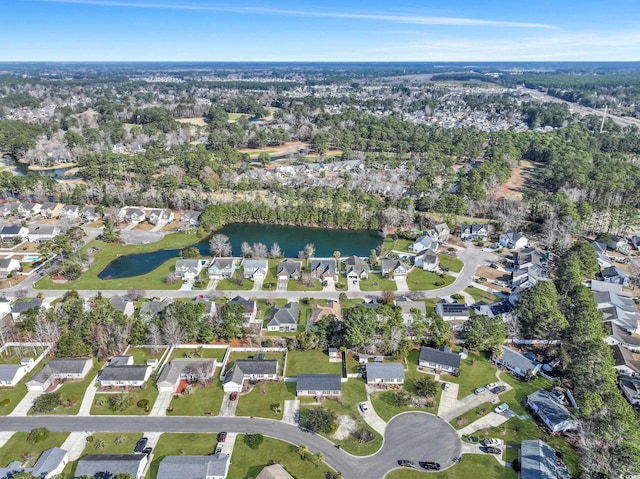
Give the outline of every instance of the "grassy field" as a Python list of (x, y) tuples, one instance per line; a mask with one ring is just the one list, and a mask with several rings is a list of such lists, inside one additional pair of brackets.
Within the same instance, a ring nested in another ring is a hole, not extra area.
[[(143, 409), (137, 406), (137, 402), (144, 399), (148, 400), (148, 407), (152, 408), (155, 401), (158, 395), (158, 391), (154, 383), (153, 385), (149, 384), (145, 389), (136, 389), (129, 391), (134, 397), (129, 407), (122, 411), (115, 411), (111, 406), (109, 400), (113, 393), (97, 393), (90, 411), (90, 415), (146, 415), (150, 414)], [(104, 404), (101, 406), (97, 405), (101, 400)]]
[(322, 291), (322, 284), (320, 280), (313, 280), (313, 285), (309, 287), (304, 285), (299, 281), (293, 280), (289, 280), (287, 284), (287, 291)]
[(459, 385), (458, 399), (460, 399), (474, 392), (479, 387), (484, 386), (497, 380), (496, 375), (496, 369), (483, 355), (470, 353), (467, 358), (461, 360), (461, 365), (459, 377), (448, 375), (442, 379)]
[(253, 289), (254, 282), (250, 280), (246, 279), (243, 280), (242, 285), (239, 285), (235, 280), (231, 279), (224, 279), (219, 281), (216, 287), (217, 290), (247, 291)]
[(390, 279), (382, 278), (379, 274), (371, 273), (367, 279), (360, 280), (359, 284), (361, 291), (397, 291), (397, 286), (396, 282)]
[(311, 374), (322, 373), (341, 374), (342, 368), (340, 362), (329, 362), (328, 354), (323, 351), (316, 350), (302, 351), (293, 350), (288, 352), (287, 357), (286, 376), (291, 377), (301, 374)]
[(134, 364), (139, 365), (145, 365), (148, 359), (156, 359), (160, 360), (165, 351), (166, 347), (160, 347), (157, 354), (153, 354), (152, 350), (151, 348), (131, 347), (127, 350), (126, 355), (131, 355), (134, 359)]
[(214, 359), (214, 358), (219, 362), (221, 362), (226, 352), (226, 349), (220, 348), (177, 348), (172, 351), (171, 359), (182, 358), (186, 358), (191, 353), (193, 358)]
[(46, 357), (13, 388), (0, 388), (0, 416), (7, 415), (13, 410), (26, 394), (27, 390), (25, 385), (27, 381), (31, 379), (32, 376), (42, 369), (47, 362), (49, 358)]
[(124, 289), (135, 288), (144, 283), (145, 289), (177, 289), (181, 286), (178, 282), (172, 285), (165, 284), (162, 279), (171, 272), (178, 258), (170, 259), (154, 270), (149, 273), (135, 277), (106, 280), (101, 280), (97, 276), (107, 265), (117, 257), (132, 254), (151, 252), (163, 249), (185, 248), (197, 242), (200, 238), (192, 233), (173, 233), (165, 236), (162, 240), (153, 243), (137, 245), (122, 245), (115, 243), (106, 243), (96, 240), (89, 243), (82, 249), (86, 251), (96, 247), (99, 251), (92, 256), (94, 260), (90, 267), (78, 280), (61, 283), (55, 283), (48, 277), (43, 278), (34, 285), (39, 289)]
[(160, 463), (165, 456), (182, 455), (208, 455), (214, 452), (217, 441), (217, 433), (164, 433), (160, 437), (153, 451), (153, 459), (147, 477), (156, 478)]
[(263, 468), (269, 465), (270, 461), (279, 462), (293, 477), (308, 479), (325, 479), (324, 473), (331, 469), (324, 463), (317, 464), (314, 458), (308, 456), (304, 461), (296, 451), (297, 447), (291, 444), (274, 439), (265, 437), (263, 443), (256, 449), (249, 448), (244, 441), (244, 435), (238, 435), (234, 448), (227, 479), (245, 479), (257, 476)]
[(500, 396), (503, 402), (507, 402), (512, 410), (521, 415), (527, 413), (526, 410), (522, 404), (526, 397), (539, 389), (548, 389), (552, 386), (552, 382), (542, 378), (538, 377), (528, 382), (520, 381), (507, 372), (503, 372), (499, 375), (501, 379), (513, 387), (514, 389), (506, 392)]
[(400, 251), (408, 251), (408, 247), (414, 243), (414, 241), (399, 238), (394, 240), (391, 236), (387, 236), (383, 241), (382, 245), (382, 249), (381, 256), (389, 253), (393, 250)]
[(0, 364), (20, 364), (21, 360), (26, 357), (31, 357), (35, 359), (43, 352), (45, 348), (37, 346), (35, 347), (20, 347), (8, 346), (3, 352), (0, 356)]
[(42, 441), (35, 443), (28, 443), (27, 438), (30, 432), (16, 432), (0, 450), (0, 465), (3, 467), (13, 461), (17, 461), (22, 462), (26, 459), (25, 467), (30, 467), (35, 463), (42, 452), (50, 448), (62, 446), (69, 434), (65, 432), (50, 432), (48, 436)]
[(192, 392), (189, 396), (181, 395), (178, 398), (174, 397), (169, 406), (174, 409), (166, 415), (183, 416), (201, 416), (210, 413), (215, 416), (219, 414), (224, 397), (224, 393), (222, 383), (216, 377), (208, 387), (202, 387), (198, 385), (192, 388)]
[(447, 268), (453, 272), (459, 272), (462, 270), (464, 263), (460, 260), (453, 256), (447, 254), (439, 253), (438, 256), (441, 269), (442, 268)]
[(433, 477), (439, 479), (459, 479), (463, 478), (486, 479), (517, 479), (518, 475), (513, 469), (502, 466), (491, 455), (484, 455), (468, 454), (462, 456), (461, 461), (453, 467), (445, 471), (437, 473), (430, 472), (425, 475), (425, 473), (417, 470), (410, 470), (405, 468), (394, 470), (386, 475), (384, 479), (423, 479), (426, 477)]
[(491, 412), (494, 406), (491, 403), (487, 402), (478, 406), (456, 418), (449, 423), (456, 429), (460, 429), (474, 422), (487, 414)]
[[(236, 412), (236, 416), (250, 416), (261, 417), (280, 420), (282, 418), (284, 406), (284, 401), (295, 399), (295, 383), (289, 383), (270, 381), (256, 384), (249, 393), (241, 394), (238, 398), (238, 403)], [(272, 405), (278, 405), (279, 409), (275, 411), (271, 409)]]
[[(92, 435), (93, 439), (90, 443), (88, 441), (81, 457), (87, 454), (118, 454), (133, 453), (134, 448), (137, 440), (143, 437), (143, 433), (109, 433), (99, 432)], [(100, 440), (104, 445), (104, 447), (99, 447)]]
[(463, 291), (468, 294), (474, 298), (475, 302), (482, 302), (490, 304), (497, 302), (501, 300), (501, 298), (495, 294), (473, 287), (468, 287)]
[(454, 282), (455, 278), (448, 275), (441, 277), (436, 273), (416, 268), (413, 268), (407, 276), (407, 283), (410, 290), (415, 291), (419, 291), (430, 290), (444, 287)]

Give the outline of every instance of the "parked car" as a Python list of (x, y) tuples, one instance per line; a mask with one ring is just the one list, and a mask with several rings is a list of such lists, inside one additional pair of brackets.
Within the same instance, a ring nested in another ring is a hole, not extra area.
[(223, 447), (223, 445), (219, 443), (218, 443), (215, 449), (215, 450), (214, 454), (218, 454), (222, 453)]
[(134, 453), (142, 453), (148, 441), (148, 438), (144, 437), (142, 437), (142, 438), (138, 440), (134, 448)]
[(409, 460), (398, 460), (398, 464), (403, 467), (417, 468), (414, 462)]
[(443, 390), (446, 391), (449, 389), (450, 385), (450, 384), (446, 382), (444, 383), (443, 384)]
[(484, 387), (480, 387), (476, 389), (475, 388), (474, 393), (476, 395), (478, 395), (486, 391), (486, 388)]
[(506, 403), (502, 403), (494, 409), (494, 412), (499, 414), (509, 409), (509, 405)]
[(235, 391), (230, 394), (230, 400), (233, 401), (237, 400), (238, 394), (239, 393)]
[(482, 443), (483, 446), (488, 447), (501, 447), (503, 442), (499, 439), (485, 439)]
[(148, 447), (147, 447), (143, 449), (142, 453), (146, 455), (150, 455), (152, 453), (153, 449), (154, 448)]
[(220, 432), (217, 437), (217, 441), (221, 443), (225, 442), (227, 435), (227, 433), (225, 432)]
[(361, 411), (363, 413), (368, 411), (368, 405), (367, 407), (366, 403), (359, 403), (359, 407)]
[(502, 454), (502, 450), (501, 448), (493, 447), (487, 447), (486, 450), (487, 453), (492, 454), (500, 455)]
[(488, 384), (485, 388), (489, 390), (497, 386), (497, 383), (492, 383)]
[(495, 394), (496, 395), (501, 394), (501, 393), (506, 391), (506, 386), (497, 386), (490, 389), (491, 393)]
[(439, 463), (431, 461), (426, 461), (422, 463), (421, 464), (421, 465), (424, 469), (429, 470), (434, 470), (438, 471), (441, 467)]

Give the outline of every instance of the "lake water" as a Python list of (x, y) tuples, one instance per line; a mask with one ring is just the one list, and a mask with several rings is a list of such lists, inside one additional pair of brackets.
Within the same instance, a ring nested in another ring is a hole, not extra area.
[[(315, 248), (315, 256), (322, 257), (331, 257), (334, 251), (340, 251), (342, 256), (358, 255), (363, 256), (368, 256), (371, 250), (376, 248), (381, 244), (382, 239), (378, 232), (365, 230), (358, 231), (257, 224), (234, 223), (226, 226), (216, 232), (229, 236), (232, 247), (232, 255), (241, 256), (241, 243), (245, 241), (251, 244), (261, 242), (270, 248), (273, 242), (277, 242), (286, 257), (297, 257), (299, 251), (303, 250), (306, 244), (313, 243)], [(122, 256), (109, 263), (104, 270), (97, 275), (101, 279), (113, 279), (137, 276), (151, 272), (167, 260), (178, 257), (181, 248)], [(194, 245), (198, 248), (203, 256), (209, 256), (208, 238)]]

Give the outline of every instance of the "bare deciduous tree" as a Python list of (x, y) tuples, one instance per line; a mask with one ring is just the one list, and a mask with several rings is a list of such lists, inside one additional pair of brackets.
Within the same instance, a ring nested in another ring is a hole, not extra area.
[(278, 243), (274, 242), (271, 247), (270, 252), (270, 257), (274, 258), (278, 258), (282, 256), (282, 252), (280, 247)]
[(35, 329), (35, 337), (38, 342), (46, 343), (53, 352), (62, 334), (60, 327), (57, 323), (48, 319), (45, 314), (40, 313), (36, 318)]
[(162, 337), (160, 329), (156, 323), (152, 323), (148, 325), (147, 334), (147, 343), (151, 346), (151, 350), (153, 354), (157, 354), (160, 348), (159, 347), (162, 343)]
[(133, 301), (137, 301), (145, 297), (146, 292), (144, 289), (138, 288), (130, 288), (127, 293), (129, 300)]
[(221, 234), (217, 234), (212, 236), (209, 243), (209, 248), (212, 255), (217, 256), (230, 256), (232, 249), (229, 239), (226, 235)]
[(262, 243), (254, 243), (252, 246), (253, 255), (252, 256), (253, 258), (262, 259), (266, 258), (268, 255), (268, 249), (266, 245)]
[(181, 343), (184, 337), (184, 333), (179, 323), (176, 318), (170, 316), (165, 322), (163, 329), (163, 337), (165, 342), (171, 346), (175, 346)]
[(253, 251), (251, 247), (248, 243), (249, 242), (244, 241), (241, 245), (241, 253), (243, 257), (250, 257), (253, 255)]

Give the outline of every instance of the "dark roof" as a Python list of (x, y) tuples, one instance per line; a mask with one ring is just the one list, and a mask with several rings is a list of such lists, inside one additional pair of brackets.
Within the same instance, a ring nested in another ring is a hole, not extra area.
[(145, 365), (127, 365), (123, 366), (107, 366), (101, 371), (99, 379), (101, 381), (144, 381), (149, 367)]
[(508, 366), (514, 369), (516, 368), (524, 372), (535, 369), (537, 365), (537, 363), (529, 359), (522, 354), (506, 346), (502, 346), (503, 355), (500, 359), (500, 363)]
[(336, 261), (333, 259), (328, 259), (324, 260), (313, 260), (311, 264), (311, 272), (319, 276), (325, 274), (335, 275), (336, 267)]
[(7, 226), (1, 227), (0, 234), (7, 235), (18, 235), (23, 227), (20, 225), (11, 225)]
[(76, 477), (85, 476), (92, 477), (96, 477), (100, 479), (111, 479), (121, 473), (128, 473), (132, 478), (136, 478), (140, 462), (148, 457), (143, 454), (93, 454), (85, 456), (78, 461), (75, 474)]
[(283, 324), (289, 325), (298, 323), (299, 310), (299, 306), (297, 302), (293, 302), (281, 307), (274, 306), (271, 311), (269, 320), (268, 325), (272, 325), (271, 326)]
[(453, 303), (440, 303), (442, 308), (443, 316), (452, 316), (469, 315), (469, 310), (468, 305), (455, 302)]
[(232, 369), (225, 376), (224, 384), (232, 381), (242, 383), (244, 375), (270, 375), (277, 374), (278, 366), (278, 361), (275, 359), (247, 359), (245, 360), (236, 360)]
[(21, 313), (26, 311), (32, 308), (40, 308), (42, 305), (42, 300), (38, 298), (33, 298), (27, 301), (19, 301), (13, 304), (11, 312), (14, 313)]
[(520, 475), (520, 479), (567, 479), (570, 477), (565, 467), (558, 465), (555, 450), (541, 440), (538, 439), (534, 440), (526, 440), (521, 442), (520, 449), (520, 464), (521, 470)]
[(298, 275), (301, 273), (302, 265), (301, 261), (295, 261), (288, 259), (283, 260), (285, 261), (280, 262), (277, 266), (276, 274), (278, 275), (283, 272), (290, 276), (293, 275)]
[(400, 378), (404, 379), (404, 366), (400, 363), (393, 363), (375, 362), (366, 364), (366, 374), (368, 379), (379, 378), (388, 379), (390, 380)]
[(536, 391), (528, 396), (527, 397), (528, 402), (536, 406), (540, 415), (545, 417), (551, 425), (559, 424), (571, 418), (571, 414), (565, 406), (559, 403), (549, 391), (543, 390), (541, 389)]
[(627, 349), (619, 345), (612, 345), (612, 349), (614, 360), (614, 366), (626, 366), (638, 373), (640, 373), (640, 361), (635, 360), (631, 352)]
[(456, 368), (459, 368), (461, 363), (461, 359), (459, 355), (447, 351), (426, 347), (422, 347), (420, 352), (419, 361), (423, 361), (431, 363), (443, 365)]
[(203, 456), (165, 456), (160, 463), (156, 479), (173, 479), (177, 478), (184, 479), (203, 479), (210, 476), (225, 477), (227, 470), (230, 456), (227, 454), (218, 454)]
[(334, 391), (341, 390), (341, 376), (337, 374), (301, 374), (297, 376), (296, 391)]
[(245, 299), (240, 296), (235, 297), (229, 301), (229, 304), (239, 304), (243, 306), (247, 312), (253, 312), (256, 306), (256, 305), (255, 301)]
[(152, 301), (147, 301), (143, 303), (140, 310), (140, 314), (146, 314), (157, 315), (165, 309), (171, 304), (171, 301), (165, 300), (161, 301), (155, 300), (150, 300)]

